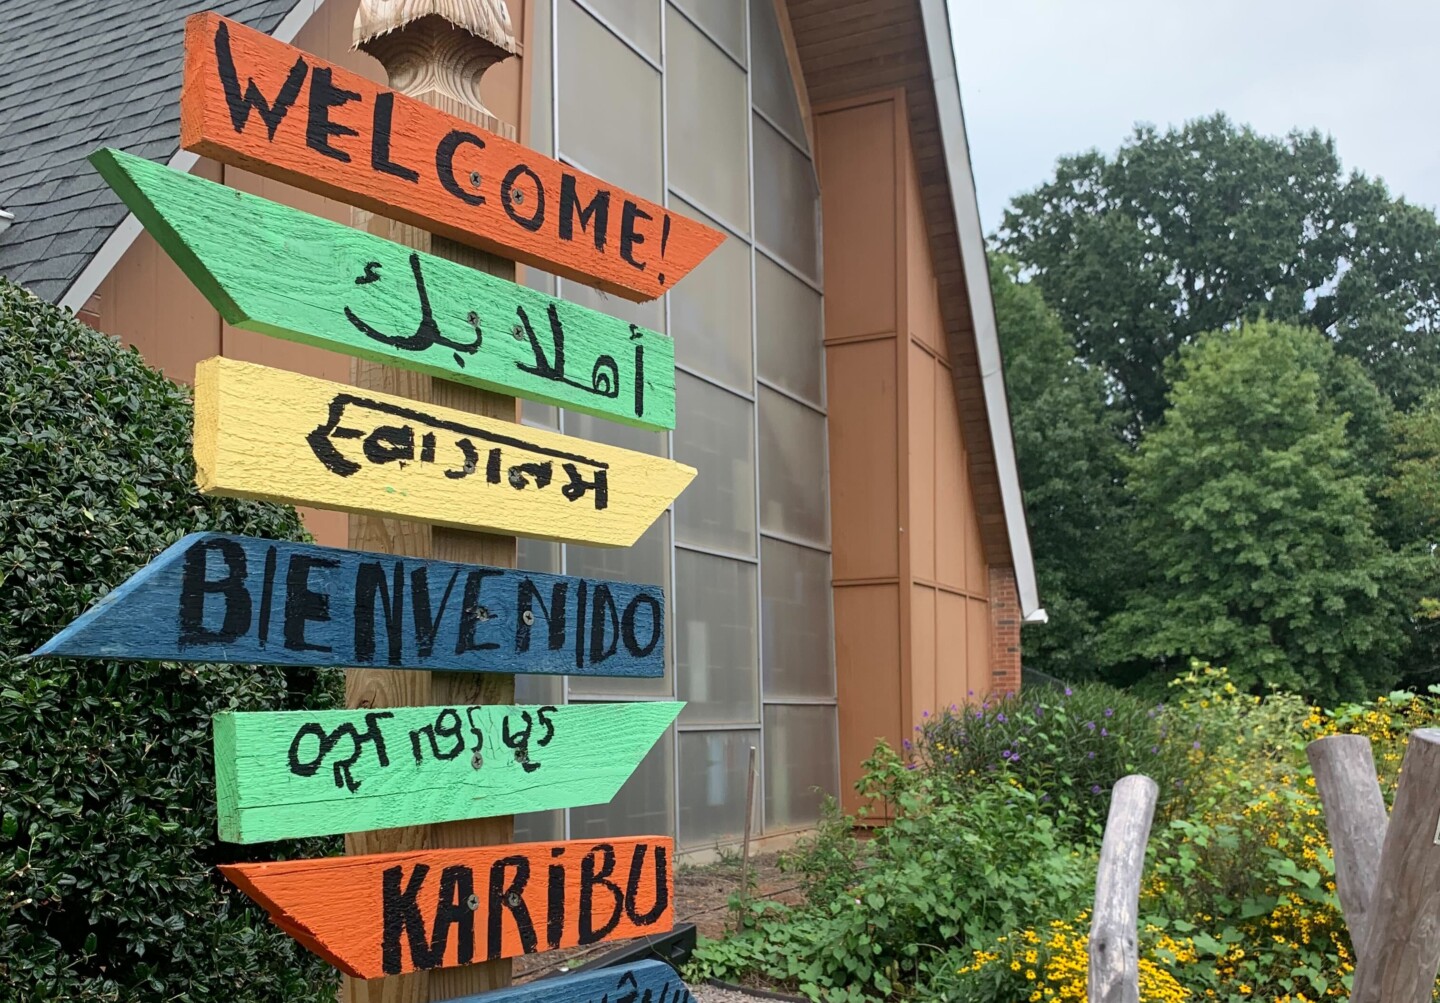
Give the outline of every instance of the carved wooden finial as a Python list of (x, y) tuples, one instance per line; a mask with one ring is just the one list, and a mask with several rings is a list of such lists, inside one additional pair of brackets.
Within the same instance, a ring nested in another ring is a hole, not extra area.
[(371, 54), (386, 67), (390, 86), (404, 93), (418, 95), (430, 90), (489, 115), (480, 98), (480, 80), (488, 67), (519, 52), (505, 0), (360, 0), (353, 31), (354, 47)]

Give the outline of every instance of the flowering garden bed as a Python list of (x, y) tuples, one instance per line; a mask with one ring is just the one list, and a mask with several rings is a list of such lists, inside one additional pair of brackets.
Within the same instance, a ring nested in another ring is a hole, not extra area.
[(1142, 1000), (1311, 1001), (1347, 998), (1354, 956), (1339, 910), (1320, 803), (1304, 755), (1304, 744), (1321, 735), (1352, 731), (1372, 738), (1386, 798), (1392, 797), (1408, 731), (1440, 721), (1440, 698), (1402, 693), (1325, 712), (1283, 692), (1260, 697), (1239, 692), (1222, 670), (1199, 666), (1173, 685), (1164, 704), (1103, 687), (1031, 688), (1023, 694), (929, 715), (901, 751), (878, 746), (860, 786), (875, 812), (892, 819), (872, 840), (856, 841), (850, 820), (831, 807), (816, 837), (786, 859), (807, 893), (801, 906), (756, 903), (735, 934), (702, 944), (691, 974), (799, 991), (817, 1000), (914, 999), (1002, 1003), (1085, 999), (1088, 911), (1110, 787), (1128, 772), (1146, 773), (1162, 787), (1140, 901)]

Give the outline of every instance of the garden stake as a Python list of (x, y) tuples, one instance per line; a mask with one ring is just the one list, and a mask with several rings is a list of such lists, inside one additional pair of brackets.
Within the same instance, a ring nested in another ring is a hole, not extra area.
[(1440, 813), (1436, 792), (1440, 789), (1440, 729), (1422, 729), (1411, 732), (1402, 767), (1402, 772), (1380, 858), (1378, 878), (1370, 903), (1370, 932), (1363, 947), (1358, 947), (1351, 1003), (1426, 1003), (1431, 1000), (1440, 964), (1440, 841), (1437, 837), (1437, 817)]
[(1151, 778), (1131, 774), (1115, 784), (1104, 834), (1098, 872), (1089, 942), (1088, 1003), (1139, 1003), (1138, 946), (1138, 901), (1146, 849), (1159, 788)]
[(1344, 916), (1357, 956), (1363, 951), (1373, 923), (1372, 898), (1380, 869), (1381, 855), (1387, 828), (1387, 811), (1379, 784), (1370, 738), (1358, 735), (1332, 735), (1311, 742), (1306, 749), (1322, 804), (1335, 868), (1337, 890)]

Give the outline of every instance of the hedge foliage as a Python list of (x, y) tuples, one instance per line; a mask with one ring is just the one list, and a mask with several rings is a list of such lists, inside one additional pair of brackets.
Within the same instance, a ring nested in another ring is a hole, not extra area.
[(6, 918), (0, 937), (0, 998), (19, 1000), (307, 1001), (336, 998), (333, 971), (297, 946), (215, 872), (216, 863), (336, 852), (330, 840), (240, 848), (216, 840), (210, 715), (222, 709), (269, 710), (333, 706), (339, 691), (334, 674), (267, 667), (24, 660), (25, 656), (169, 544), (190, 531), (214, 530), (303, 540), (301, 523), (292, 508), (199, 496), (190, 455), (191, 404), (187, 392), (144, 364), (138, 355), (0, 278), (0, 738), (0, 898)]

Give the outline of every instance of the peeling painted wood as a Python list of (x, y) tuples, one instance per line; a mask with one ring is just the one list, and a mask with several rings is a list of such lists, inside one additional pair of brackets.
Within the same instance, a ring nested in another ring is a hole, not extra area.
[(213, 722), (220, 838), (230, 842), (251, 843), (608, 803), (681, 710), (682, 702), (651, 702), (549, 706), (480, 706), (217, 714)]
[(201, 492), (434, 522), (450, 527), (605, 546), (631, 546), (695, 476), (695, 469), (666, 459), (238, 361), (218, 357), (201, 362), (196, 372), (194, 453)]
[(561, 576), (212, 533), (196, 533), (177, 541), (37, 650), (32, 656), (137, 660), (616, 676), (659, 678), (664, 673), (664, 595), (659, 586)]
[(368, 979), (666, 932), (673, 926), (672, 840), (654, 835), (603, 840), (519, 844), (221, 866), (222, 873), (269, 912), (272, 920), (305, 947), (353, 977)]
[(167, 252), (230, 325), (650, 429), (672, 429), (675, 421), (674, 344), (666, 336), (464, 266), (123, 152), (102, 148), (89, 159)]
[(186, 149), (574, 279), (633, 301), (660, 297), (719, 245), (724, 234), (660, 206), (214, 13), (202, 13), (187, 19), (180, 144)]

